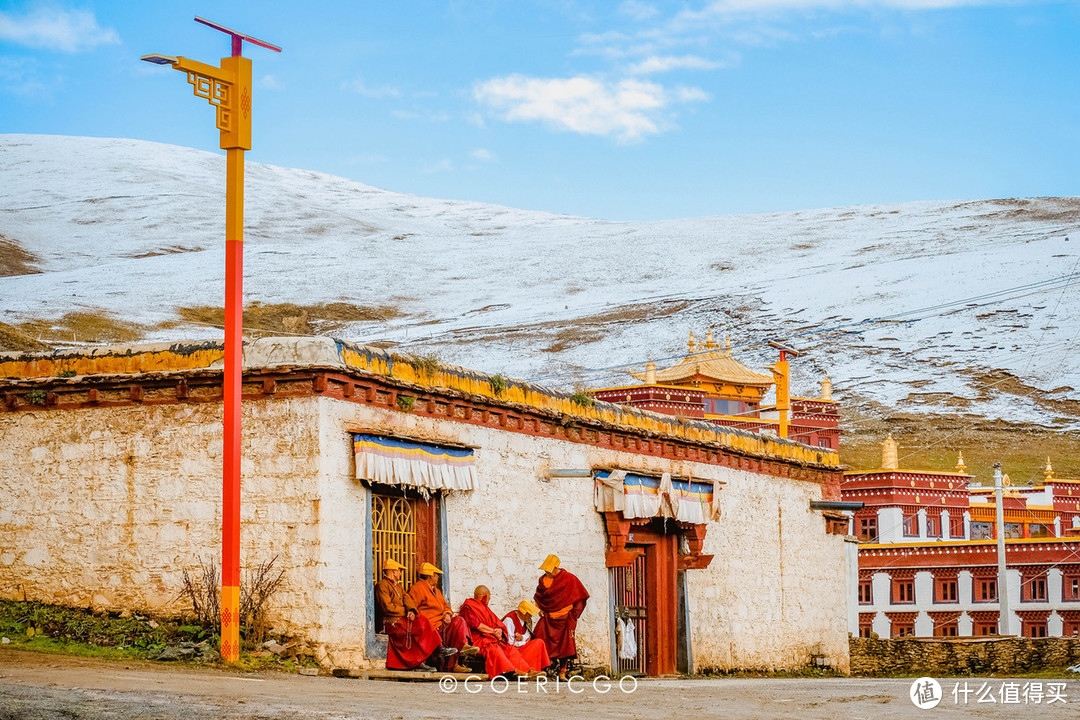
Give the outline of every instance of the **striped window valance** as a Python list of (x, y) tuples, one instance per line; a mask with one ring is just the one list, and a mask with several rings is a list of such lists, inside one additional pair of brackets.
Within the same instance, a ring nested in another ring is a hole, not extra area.
[(472, 490), (476, 481), (474, 452), (470, 449), (448, 448), (418, 441), (367, 434), (356, 433), (354, 437), (354, 446), (356, 478), (382, 484), (415, 487), (427, 492), (441, 490)]
[(658, 477), (641, 475), (621, 470), (601, 470), (594, 473), (596, 509), (601, 512), (619, 511), (626, 519), (662, 517), (673, 518), (681, 522), (700, 524), (720, 518), (719, 493), (723, 483), (719, 481), (695, 481), (688, 479), (673, 479), (670, 473), (665, 473)]

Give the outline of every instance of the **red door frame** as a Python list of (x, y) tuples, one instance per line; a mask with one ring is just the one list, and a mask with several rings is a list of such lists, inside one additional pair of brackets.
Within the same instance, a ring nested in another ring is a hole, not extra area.
[(666, 534), (636, 525), (631, 531), (628, 546), (642, 546), (646, 554), (646, 570), (647, 636), (646, 673), (651, 676), (676, 673), (677, 621), (677, 534)]

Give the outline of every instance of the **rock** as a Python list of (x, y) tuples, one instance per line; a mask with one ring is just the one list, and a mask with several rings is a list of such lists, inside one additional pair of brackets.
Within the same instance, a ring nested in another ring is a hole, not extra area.
[(11, 643), (10, 639), (6, 637), (2, 637), (1, 639), (0, 637), (0, 644), (4, 644), (5, 645)]
[(130, 610), (125, 608), (120, 612), (119, 617), (122, 619), (126, 619), (132, 617), (132, 614)]
[(159, 625), (156, 621), (152, 620), (148, 620), (147, 625), (152, 629), (156, 629), (160, 626)]
[(302, 668), (299, 670), (299, 674), (305, 676), (318, 676), (319, 672), (318, 668)]
[(204, 660), (217, 662), (221, 659), (220, 653), (214, 648), (207, 645), (201, 648), (200, 655)]
[(270, 643), (266, 643), (262, 646), (269, 652), (276, 655), (281, 655), (287, 648), (273, 641), (268, 642)]
[(160, 661), (176, 661), (180, 659), (181, 655), (178, 648), (170, 646), (163, 649), (157, 656), (152, 658), (153, 660)]

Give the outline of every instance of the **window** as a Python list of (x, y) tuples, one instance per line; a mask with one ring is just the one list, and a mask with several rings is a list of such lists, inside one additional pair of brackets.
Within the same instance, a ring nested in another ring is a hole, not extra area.
[(936, 578), (934, 579), (935, 587), (935, 596), (934, 601), (938, 603), (953, 603), (958, 602), (958, 582), (956, 577), (948, 577)]
[(940, 514), (934, 514), (932, 515), (928, 513), (926, 517), (926, 535), (929, 537), (941, 537), (941, 518)]
[(891, 624), (891, 633), (893, 638), (912, 637), (915, 635), (914, 621), (898, 620), (893, 620)]
[(990, 636), (997, 635), (997, 619), (977, 619), (973, 618), (972, 625), (972, 635), (979, 637)]
[(996, 578), (982, 578), (978, 577), (973, 579), (973, 602), (997, 602), (997, 582)]
[(978, 522), (972, 521), (970, 524), (970, 540), (977, 540), (993, 539), (994, 536), (993, 523), (987, 522)]
[(1043, 574), (1026, 577), (1023, 578), (1023, 583), (1022, 600), (1028, 602), (1045, 602), (1047, 599), (1047, 577), (1044, 572)]
[(1023, 637), (1034, 638), (1043, 638), (1047, 637), (1047, 624), (1045, 620), (1024, 620), (1022, 624), (1022, 633)]
[(869, 578), (862, 578), (859, 580), (858, 591), (858, 600), (859, 604), (866, 605), (873, 604), (872, 587), (872, 580)]
[(872, 637), (873, 633), (873, 625), (874, 613), (859, 613), (859, 637), (868, 639)]
[(1065, 575), (1062, 580), (1062, 601), (1080, 601), (1080, 575)]
[(1051, 529), (1045, 524), (1033, 523), (1029, 525), (1029, 537), (1034, 538), (1040, 538), (1051, 537), (1052, 535)]
[(1065, 619), (1063, 622), (1063, 631), (1062, 633), (1063, 637), (1072, 637), (1080, 635), (1080, 619)]
[(864, 517), (859, 519), (859, 530), (858, 539), (862, 542), (874, 543), (878, 541), (877, 517)]
[(721, 415), (740, 415), (746, 413), (748, 409), (746, 403), (740, 401), (711, 398), (706, 398), (704, 401), (707, 413)]
[(915, 602), (914, 585), (914, 581), (910, 579), (893, 579), (892, 584), (892, 602), (895, 604), (911, 604)]
[(950, 536), (953, 538), (964, 538), (964, 520), (962, 514), (954, 517), (950, 515)]
[(958, 637), (958, 623), (954, 621), (949, 623), (935, 623), (934, 632), (935, 637)]
[(903, 532), (905, 537), (917, 537), (919, 534), (919, 529), (918, 516), (915, 512), (910, 514), (905, 514), (903, 520)]
[(830, 448), (831, 446), (829, 439), (819, 439), (817, 443), (819, 447), (826, 448)]
[(1016, 539), (1023, 538), (1023, 523), (1004, 523), (1005, 533), (1005, 539)]

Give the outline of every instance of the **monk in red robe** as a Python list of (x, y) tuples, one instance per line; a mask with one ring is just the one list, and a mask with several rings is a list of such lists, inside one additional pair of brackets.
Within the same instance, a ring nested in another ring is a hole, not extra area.
[(519, 675), (526, 675), (531, 672), (539, 672), (550, 663), (543, 643), (534, 642), (520, 648), (515, 647), (507, 642), (506, 633), (498, 616), (487, 607), (490, 600), (490, 592), (487, 587), (481, 585), (475, 589), (473, 598), (465, 601), (462, 605), (459, 613), (469, 626), (473, 642), (478, 648), (485, 661), (485, 672), (491, 677), (508, 673)]
[(420, 615), (424, 616), (435, 630), (439, 632), (444, 646), (457, 651), (442, 659), (442, 669), (451, 672), (469, 672), (469, 668), (460, 664), (459, 657), (477, 654), (477, 649), (469, 645), (470, 635), (468, 626), (463, 618), (455, 614), (438, 586), (438, 576), (443, 572), (431, 563), (423, 563), (418, 572), (419, 578), (409, 590), (409, 596)]
[(441, 646), (441, 637), (424, 616), (418, 613), (413, 601), (400, 585), (401, 572), (405, 567), (393, 559), (387, 559), (383, 565), (383, 577), (375, 586), (375, 596), (381, 612), (388, 641), (386, 668), (398, 670), (418, 670), (432, 672), (436, 669), (424, 662)]
[(534, 669), (539, 670), (547, 668), (551, 663), (544, 641), (532, 636), (532, 617), (539, 613), (539, 608), (529, 600), (523, 599), (516, 608), (504, 616), (502, 620), (508, 644), (518, 648)]
[(539, 580), (534, 599), (543, 614), (534, 631), (535, 638), (544, 640), (550, 657), (558, 663), (559, 677), (565, 680), (569, 662), (577, 656), (575, 633), (578, 618), (584, 610), (589, 594), (576, 576), (560, 567), (559, 557), (550, 554), (541, 566), (544, 574)]

